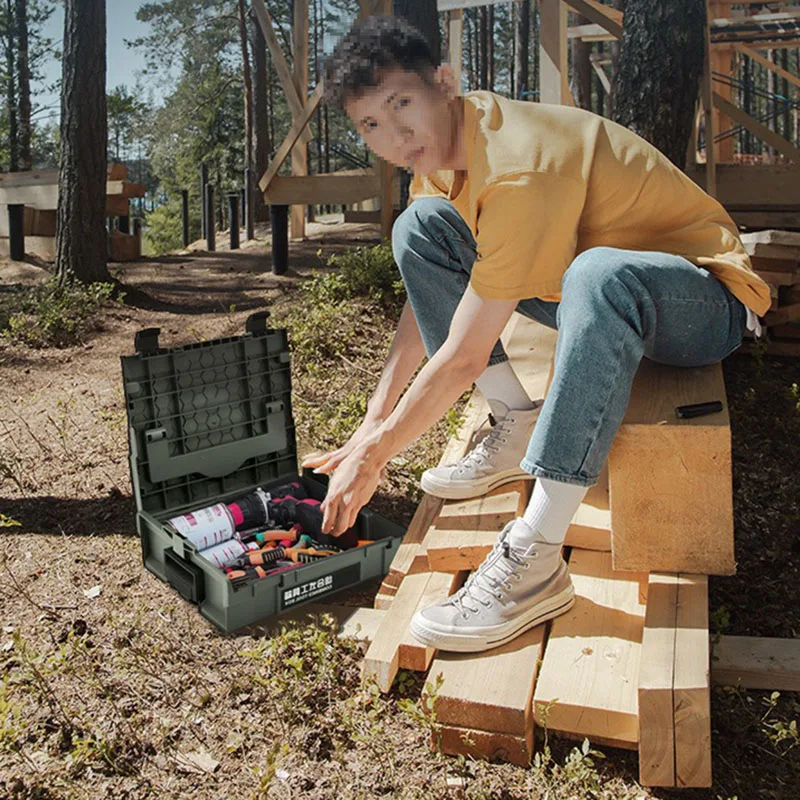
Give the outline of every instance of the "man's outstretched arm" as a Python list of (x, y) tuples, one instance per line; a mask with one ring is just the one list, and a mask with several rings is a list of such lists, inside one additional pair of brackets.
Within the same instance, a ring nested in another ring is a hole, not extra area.
[(368, 402), (366, 415), (360, 427), (343, 446), (334, 451), (306, 458), (302, 463), (303, 467), (314, 468), (321, 473), (328, 473), (337, 467), (356, 446), (379, 427), (391, 413), (403, 391), (425, 355), (425, 349), (410, 302), (406, 301), (401, 313), (399, 322), (377, 386)]
[(359, 510), (368, 502), (375, 490), (382, 470), (388, 461), (433, 425), (485, 369), (493, 347), (517, 305), (517, 300), (485, 300), (468, 287), (454, 315), (447, 340), (423, 368), (394, 410), (378, 428), (348, 454), (334, 474), (323, 507), (325, 514), (323, 530), (339, 534), (352, 526)]

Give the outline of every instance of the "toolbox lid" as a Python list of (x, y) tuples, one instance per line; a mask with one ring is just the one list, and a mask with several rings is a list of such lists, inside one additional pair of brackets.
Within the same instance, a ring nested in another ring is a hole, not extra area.
[(259, 485), (264, 485), (297, 473), (297, 450), (291, 404), (290, 355), (286, 330), (266, 328), (267, 311), (250, 316), (245, 335), (183, 346), (168, 350), (158, 347), (159, 329), (151, 328), (136, 334), (135, 355), (122, 357), (122, 370), (128, 418), (131, 477), (138, 510), (157, 515), (199, 505)]

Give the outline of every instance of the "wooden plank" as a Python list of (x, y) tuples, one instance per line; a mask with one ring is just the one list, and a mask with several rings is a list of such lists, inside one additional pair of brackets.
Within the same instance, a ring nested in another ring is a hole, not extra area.
[(610, 81), (602, 65), (598, 62), (592, 59), (590, 63), (594, 71), (598, 77), (606, 94), (611, 94), (611, 88)]
[(789, 639), (741, 636), (722, 636), (713, 647), (711, 666), (711, 680), (716, 685), (737, 686), (741, 688), (777, 691), (800, 691), (800, 639)]
[(565, 4), (588, 19), (590, 22), (598, 25), (618, 39), (622, 38), (623, 22), (623, 16), (622, 12), (594, 0), (564, 0)]
[(442, 724), (527, 737), (533, 728), (532, 699), (535, 682), (544, 645), (545, 623), (525, 632), (511, 642), (481, 653), (438, 653), (431, 666), (430, 679), (442, 676), (442, 684), (437, 695), (435, 708), (437, 719)]
[(709, 787), (712, 783), (708, 611), (708, 576), (680, 574), (678, 587), (675, 645), (674, 691), (675, 749), (675, 775), (677, 787)]
[[(735, 570), (733, 528), (730, 422), (721, 365), (696, 368), (667, 367), (643, 358), (635, 378), (628, 408), (609, 455), (612, 551), (615, 569), (620, 570), (733, 574)], [(677, 419), (674, 407), (720, 399), (724, 411), (692, 419)]]
[(462, 755), (468, 758), (505, 762), (528, 767), (533, 753), (533, 725), (528, 735), (518, 736), (497, 732), (490, 732), (455, 726), (444, 725), (438, 730), (438, 737), (432, 737), (433, 748), (439, 747), (443, 753), (450, 755)]
[(800, 232), (771, 229), (744, 234), (742, 235), (746, 240), (755, 244), (776, 245), (781, 245), (795, 247), (800, 251)]
[(383, 239), (390, 240), (394, 216), (393, 198), (394, 168), (390, 162), (378, 158), (377, 169), (380, 181), (381, 217), (381, 235)]
[(358, 202), (377, 196), (380, 191), (380, 180), (377, 175), (343, 176), (335, 174), (323, 174), (310, 176), (275, 176), (264, 193), (265, 203), (280, 205), (309, 204), (349, 204)]
[(576, 592), (576, 602), (572, 609), (553, 621), (534, 695), (534, 712), (536, 723), (554, 731), (594, 739), (601, 737), (607, 742), (629, 747), (638, 742), (637, 685), (645, 608), (639, 601), (639, 575), (612, 571), (610, 554), (575, 549), (571, 554), (570, 571)]
[[(416, 611), (421, 610), (444, 600), (456, 591), (463, 583), (466, 578), (467, 573), (460, 573), (455, 575), (441, 572), (431, 572), (429, 580), (417, 604)], [(422, 645), (407, 629), (403, 635), (399, 644), (398, 663), (400, 669), (406, 669), (421, 672), (427, 672), (435, 653), (435, 648)]]
[[(430, 528), (423, 545), (426, 551), (430, 568), (447, 572), (476, 569), (491, 550), (499, 532), (506, 523), (523, 514), (528, 502), (532, 486), (529, 481), (518, 481), (498, 488), (481, 498), (463, 501), (446, 501), (438, 518)], [(609, 552), (611, 548), (607, 470), (603, 470), (598, 485), (590, 488), (567, 531), (565, 545)]]
[(294, 121), (289, 132), (276, 153), (268, 169), (259, 181), (260, 191), (265, 192), (300, 136), (301, 133), (313, 115), (322, 97), (324, 85), (320, 82), (308, 100), (304, 109), (303, 116)]
[(740, 228), (753, 228), (776, 227), (800, 229), (800, 212), (776, 210), (772, 211), (740, 211), (729, 209), (728, 211), (731, 217)]
[(51, 169), (49, 170), (42, 170), (18, 172), (0, 173), (0, 189), (6, 189), (40, 185), (57, 185), (59, 177), (59, 169)]
[(779, 76), (795, 87), (800, 88), (800, 78), (777, 65), (762, 55), (752, 48), (740, 43), (735, 43), (734, 46), (737, 51), (759, 63), (775, 74)]
[(673, 695), (678, 588), (678, 575), (671, 573), (652, 573), (649, 577), (648, 596), (642, 641), (638, 688), (639, 746), (639, 782), (647, 786), (675, 786), (674, 702)]
[(745, 249), (751, 257), (761, 259), (788, 262), (792, 262), (794, 270), (800, 268), (800, 247), (774, 244), (769, 244), (757, 242), (753, 242), (750, 238), (753, 234), (742, 234), (742, 238)]
[[(758, 165), (717, 164), (718, 198), (727, 209), (735, 211), (765, 211), (800, 212), (800, 201), (798, 201), (797, 186), (800, 179), (800, 165), (792, 164)], [(705, 187), (705, 165), (699, 165), (693, 169), (687, 170), (687, 175), (699, 185)]]
[[(271, 16), (263, 0), (253, 0), (253, 9), (269, 50), (291, 112), (293, 121), (302, 117), (304, 112), (304, 103), (294, 84), (293, 77), (274, 29)], [(301, 140), (308, 144), (313, 138), (311, 133), (305, 126), (300, 135)]]
[(445, 501), (437, 518), (426, 535), (423, 543), (430, 569), (451, 572), (476, 569), (491, 549), (504, 526), (522, 514), (527, 506), (530, 497), (531, 481), (520, 480), (496, 488), (483, 496), (466, 500)]
[(777, 310), (768, 312), (764, 318), (764, 320), (767, 326), (778, 325), (793, 322), (800, 322), (800, 302), (795, 304), (779, 307)]
[(724, 112), (734, 120), (743, 126), (760, 139), (772, 147), (794, 163), (800, 163), (800, 150), (783, 137), (773, 131), (767, 126), (760, 122), (732, 103), (728, 102), (718, 92), (713, 92), (713, 101), (715, 106)]

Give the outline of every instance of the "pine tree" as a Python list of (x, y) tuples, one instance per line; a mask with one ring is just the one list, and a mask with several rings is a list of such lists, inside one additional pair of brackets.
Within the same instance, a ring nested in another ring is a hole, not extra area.
[(106, 70), (106, 19), (105, 0), (65, 0), (61, 118), (61, 150), (60, 159), (56, 270), (61, 283), (72, 276), (86, 283), (111, 280), (107, 268), (107, 240), (105, 227), (107, 159)]

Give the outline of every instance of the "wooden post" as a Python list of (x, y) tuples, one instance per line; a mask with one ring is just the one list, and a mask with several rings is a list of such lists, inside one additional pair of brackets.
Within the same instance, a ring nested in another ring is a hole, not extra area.
[[(308, 75), (309, 17), (309, 0), (294, 0), (293, 47), (293, 80), (296, 90), (302, 101), (307, 98)], [(296, 144), (292, 150), (292, 174), (301, 176), (308, 175), (308, 157), (307, 144), (301, 141)], [(306, 209), (305, 205), (291, 206), (291, 239), (303, 239), (305, 235), (305, 217)]]
[(208, 168), (207, 164), (201, 164), (201, 236), (206, 237), (206, 221), (207, 217), (206, 200), (206, 187), (208, 184)]
[(448, 11), (448, 44), (449, 54), (448, 59), (455, 76), (455, 83), (457, 88), (457, 92), (461, 93), (462, 64), (463, 18), (463, 9), (457, 9)]
[(273, 275), (284, 275), (288, 268), (288, 206), (270, 204), (270, 209), (272, 236), (272, 243)]
[[(709, 79), (714, 90), (729, 102), (733, 102), (730, 80), (733, 72), (734, 44), (718, 44), (710, 46), (710, 32), (708, 36), (709, 46), (709, 55), (708, 62), (711, 73)], [(713, 145), (714, 155), (710, 163), (732, 163), (734, 159), (734, 152), (735, 136), (729, 136)], [(730, 130), (732, 123), (730, 117), (715, 107), (712, 112), (713, 120), (713, 130), (717, 133)], [(724, 18), (729, 16), (730, 5), (713, 0), (708, 3), (708, 25), (713, 18)], [(721, 79), (714, 83), (714, 72)]]
[(567, 8), (561, 0), (540, 0), (540, 101), (544, 103), (559, 104), (568, 104), (569, 87), (568, 82), (567, 49)]
[(239, 207), (241, 200), (241, 196), (238, 191), (233, 193), (228, 193), (228, 212), (229, 224), (230, 250), (239, 249), (240, 245), (239, 214)]
[(130, 215), (123, 215), (118, 218), (119, 219), (118, 228), (121, 233), (128, 234), (130, 233)]
[(215, 215), (214, 200), (214, 188), (213, 184), (206, 184), (205, 201), (205, 225), (207, 245), (208, 252), (214, 252), (216, 248), (215, 234), (216, 232)]
[[(702, 91), (705, 119), (706, 165), (705, 169), (706, 179), (706, 192), (714, 198), (717, 192), (716, 181), (716, 167), (718, 148), (714, 142), (716, 127), (719, 116), (714, 106), (713, 96), (714, 92), (712, 71), (714, 63), (710, 41), (710, 15), (707, 21), (705, 37), (705, 53)], [(733, 142), (733, 137), (729, 137), (730, 141)], [(726, 118), (729, 124), (730, 119)]]
[(18, 261), (24, 260), (25, 254), (24, 215), (25, 204), (8, 204), (9, 226), (9, 253), (11, 260)]
[(189, 195), (188, 190), (181, 190), (182, 198), (182, 207), (183, 247), (186, 248), (189, 246)]
[(142, 219), (139, 217), (135, 217), (133, 220), (133, 233), (137, 238), (141, 240), (142, 236)]

